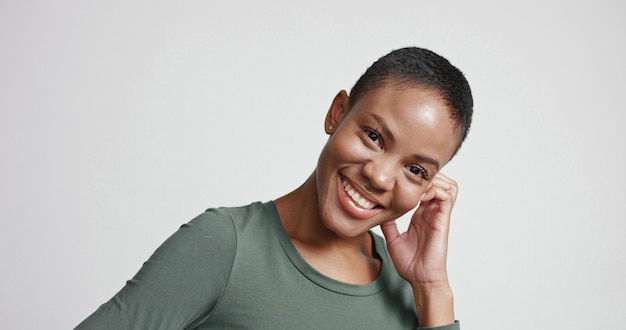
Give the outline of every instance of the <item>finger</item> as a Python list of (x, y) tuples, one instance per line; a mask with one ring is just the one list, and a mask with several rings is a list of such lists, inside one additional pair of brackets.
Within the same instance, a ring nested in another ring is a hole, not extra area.
[(382, 233), (387, 241), (388, 242), (394, 241), (396, 238), (400, 236), (400, 234), (395, 220), (394, 220), (387, 222), (380, 225)]
[(435, 177), (431, 183), (434, 186), (439, 187), (445, 190), (450, 193), (453, 198), (453, 202), (455, 201), (458, 194), (458, 187), (457, 182), (453, 180), (446, 176), (441, 173), (438, 173)]
[[(454, 200), (450, 193), (442, 190), (436, 190), (435, 196), (432, 200), (428, 202), (429, 210), (435, 212), (430, 214), (433, 216), (432, 220), (439, 219), (445, 219), (445, 223), (449, 223), (451, 214), (454, 204)], [(437, 213), (439, 216), (435, 216)], [(442, 218), (438, 217), (443, 216)]]
[(425, 203), (430, 203), (437, 202), (441, 203), (450, 202), (451, 206), (454, 202), (456, 197), (456, 192), (454, 188), (448, 187), (443, 187), (438, 185), (434, 185), (428, 190), (427, 190), (420, 200), (420, 202)]
[(438, 172), (435, 176), (435, 178), (437, 178), (448, 181), (455, 181), (449, 177), (442, 172)]
[(448, 188), (448, 187), (453, 188), (458, 188), (456, 181), (446, 176), (441, 173), (439, 173), (433, 178), (432, 182), (433, 184)]

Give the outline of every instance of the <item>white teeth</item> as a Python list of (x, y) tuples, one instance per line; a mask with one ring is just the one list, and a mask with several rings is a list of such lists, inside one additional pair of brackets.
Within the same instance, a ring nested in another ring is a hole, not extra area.
[(346, 192), (356, 204), (365, 209), (373, 209), (376, 205), (372, 203), (363, 198), (350, 186), (346, 180), (342, 178), (342, 184)]

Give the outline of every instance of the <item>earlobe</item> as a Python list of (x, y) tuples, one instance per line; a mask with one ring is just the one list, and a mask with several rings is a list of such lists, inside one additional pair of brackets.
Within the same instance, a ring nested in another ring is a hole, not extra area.
[(345, 90), (341, 90), (334, 98), (328, 111), (325, 120), (325, 132), (330, 135), (334, 132), (349, 110), (349, 96)]

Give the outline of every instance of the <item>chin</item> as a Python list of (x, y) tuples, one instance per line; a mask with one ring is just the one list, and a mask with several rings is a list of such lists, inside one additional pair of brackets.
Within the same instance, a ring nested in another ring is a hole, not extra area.
[(325, 227), (339, 237), (344, 238), (353, 238), (361, 236), (369, 232), (369, 230), (379, 224), (378, 222), (374, 223), (361, 219), (350, 219), (344, 215), (336, 214), (325, 214), (322, 220)]

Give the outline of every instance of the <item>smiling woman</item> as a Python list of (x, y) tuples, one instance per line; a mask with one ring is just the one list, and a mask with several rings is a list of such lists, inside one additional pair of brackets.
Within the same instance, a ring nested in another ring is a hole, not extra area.
[[(448, 231), (451, 211), (457, 194), (456, 183), (439, 172), (450, 161), (467, 135), (472, 117), (472, 99), (469, 86), (462, 73), (443, 58), (428, 50), (417, 48), (405, 48), (394, 51), (375, 62), (358, 81), (350, 93), (341, 90), (332, 101), (325, 120), (325, 132), (330, 136), (320, 155), (316, 169), (301, 187), (273, 201), (234, 208), (210, 209), (182, 227), (159, 248), (122, 290), (79, 325), (78, 329), (165, 328), (418, 328), (459, 329), (454, 317), (453, 295), (448, 281), (446, 265)], [(407, 232), (400, 234), (394, 221), (418, 205)], [(379, 224), (387, 241), (370, 230)]]

